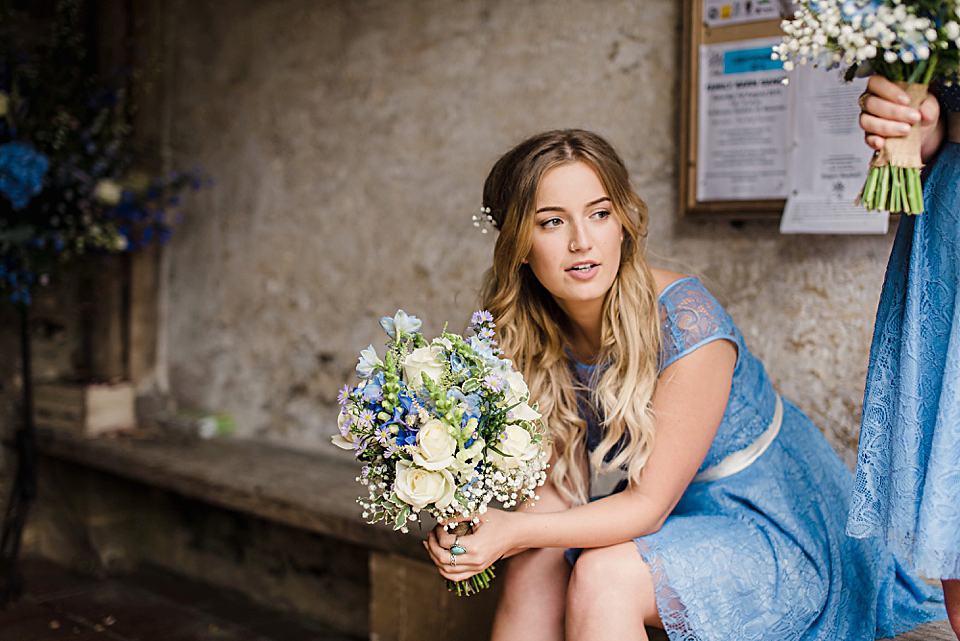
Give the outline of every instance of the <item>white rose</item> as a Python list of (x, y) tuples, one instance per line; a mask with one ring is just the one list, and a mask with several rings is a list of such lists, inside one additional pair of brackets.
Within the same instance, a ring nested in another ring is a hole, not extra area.
[(451, 474), (448, 470), (432, 471), (413, 467), (410, 461), (400, 461), (397, 465), (395, 492), (401, 500), (419, 510), (432, 503), (440, 510), (446, 507), (453, 501), (455, 485)]
[(453, 463), (457, 442), (447, 431), (446, 424), (435, 418), (428, 421), (419, 431), (417, 437), (418, 448), (413, 454), (413, 460), (418, 466), (430, 470), (438, 470), (447, 468)]
[(415, 349), (404, 359), (403, 364), (404, 375), (409, 386), (414, 389), (421, 388), (423, 384), (421, 374), (426, 374), (434, 382), (439, 382), (440, 378), (445, 371), (445, 362), (439, 358), (442, 348), (438, 346), (428, 346)]
[(541, 414), (526, 403), (521, 403), (510, 411), (515, 420), (519, 420), (534, 421), (541, 418)]
[(529, 396), (529, 390), (521, 374), (515, 371), (509, 371), (504, 376), (504, 380), (507, 385), (505, 392), (504, 402), (507, 407), (515, 406), (511, 411), (514, 418), (518, 420), (528, 420), (532, 421), (538, 419), (542, 416), (526, 402)]
[(346, 438), (339, 433), (337, 433), (331, 437), (331, 440), (334, 445), (342, 449), (347, 450), (354, 450), (354, 441)]
[(511, 424), (506, 426), (503, 437), (496, 445), (496, 449), (503, 453), (503, 457), (493, 451), (492, 457), (496, 465), (503, 469), (511, 469), (519, 467), (525, 462), (530, 460), (537, 456), (539, 449), (538, 445), (532, 441), (530, 433), (518, 425)]
[(354, 449), (354, 442), (352, 436), (349, 431), (349, 427), (345, 427), (348, 418), (352, 413), (348, 412), (347, 408), (342, 408), (337, 419), (339, 432), (331, 437), (333, 444), (342, 449), (350, 450)]
[(521, 374), (515, 371), (509, 371), (504, 374), (503, 378), (508, 387), (503, 391), (505, 395), (504, 400), (508, 407), (522, 402), (526, 401), (529, 394), (528, 388)]
[(109, 205), (115, 205), (120, 202), (122, 195), (122, 189), (115, 181), (108, 179), (101, 179), (97, 184), (94, 191), (95, 198), (104, 204)]

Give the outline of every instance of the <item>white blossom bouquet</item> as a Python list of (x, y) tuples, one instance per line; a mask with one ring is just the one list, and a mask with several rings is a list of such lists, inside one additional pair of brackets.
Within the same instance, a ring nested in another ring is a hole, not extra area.
[[(900, 85), (910, 96), (912, 107), (917, 108), (926, 95), (929, 83), (936, 79), (949, 82), (955, 79), (960, 68), (960, 0), (796, 0), (794, 17), (781, 22), (785, 35), (773, 54), (789, 72), (798, 63), (825, 63), (831, 67), (845, 65), (847, 80), (857, 75), (876, 73)], [(923, 213), (920, 171), (922, 167), (920, 129), (916, 123), (906, 137), (886, 140), (883, 148), (875, 153), (868, 176), (857, 200), (869, 209), (911, 214)]]
[[(494, 500), (509, 508), (525, 500), (537, 500), (536, 489), (546, 481), (546, 455), (543, 449), (543, 430), (535, 404), (531, 405), (527, 386), (508, 360), (501, 358), (494, 337), (494, 321), (489, 311), (478, 311), (473, 315), (468, 338), (446, 332), (429, 342), (418, 332), (422, 321), (399, 310), (395, 316), (382, 318), (380, 323), (389, 336), (383, 361), (372, 345), (361, 351), (357, 372), (361, 382), (351, 389), (346, 385), (340, 393), (339, 432), (332, 441), (341, 448), (353, 450), (357, 459), (364, 464), (358, 480), (368, 488), (368, 496), (358, 499), (370, 524), (384, 520), (403, 532), (425, 512), (444, 522), (467, 518), (452, 530), (462, 536)], [(494, 575), (492, 566), (467, 580), (447, 583), (449, 588), (464, 596), (488, 586)]]

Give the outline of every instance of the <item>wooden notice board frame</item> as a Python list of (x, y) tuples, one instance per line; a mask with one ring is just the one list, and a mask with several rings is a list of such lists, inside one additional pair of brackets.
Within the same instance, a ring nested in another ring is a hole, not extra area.
[(710, 27), (703, 20), (703, 0), (683, 0), (683, 29), (681, 111), (681, 144), (680, 191), (683, 216), (755, 217), (762, 218), (779, 216), (783, 211), (786, 199), (750, 200), (723, 200), (703, 201), (697, 200), (697, 148), (700, 123), (698, 106), (699, 86), (699, 49), (702, 44), (716, 44), (782, 35), (781, 18)]

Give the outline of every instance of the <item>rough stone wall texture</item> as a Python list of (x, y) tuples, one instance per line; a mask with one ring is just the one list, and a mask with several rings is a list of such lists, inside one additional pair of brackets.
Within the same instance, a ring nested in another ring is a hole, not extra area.
[(585, 127), (605, 135), (620, 149), (654, 218), (650, 242), (653, 263), (699, 274), (726, 304), (782, 393), (811, 415), (846, 459), (852, 463), (873, 316), (891, 237), (781, 237), (773, 223), (692, 222), (679, 219), (677, 181), (681, 3), (670, 0), (154, 0), (162, 6), (165, 51), (161, 137), (165, 160), (175, 166), (199, 165), (215, 176), (216, 185), (190, 199), (185, 223), (168, 249), (158, 386), (167, 385), (182, 405), (234, 413), (241, 434), (317, 448), (332, 430), (337, 390), (351, 378), (358, 350), (368, 344), (383, 345), (377, 318), (400, 308), (424, 318), (426, 333), (439, 332), (445, 320), (459, 332), (474, 308), (479, 282), (492, 254), (493, 237), (474, 231), (469, 218), (478, 208), (483, 177), (498, 155), (525, 135), (555, 127)]

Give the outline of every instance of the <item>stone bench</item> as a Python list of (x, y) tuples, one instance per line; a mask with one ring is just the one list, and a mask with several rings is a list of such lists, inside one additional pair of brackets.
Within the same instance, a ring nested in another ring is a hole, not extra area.
[[(42, 554), (76, 565), (76, 537), (85, 538), (101, 566), (153, 563), (211, 582), (231, 585), (270, 605), (294, 609), (352, 633), (378, 641), (418, 641), (429, 638), (450, 638), (465, 641), (486, 640), (497, 592), (495, 587), (469, 599), (449, 594), (421, 544), (427, 530), (405, 534), (363, 522), (356, 499), (364, 488), (356, 481), (359, 464), (333, 455), (299, 451), (242, 439), (188, 440), (117, 438), (84, 439), (43, 431), (37, 441), (41, 459), (41, 496), (34, 520), (40, 524), (33, 535)], [(956, 641), (946, 622), (931, 624), (898, 637), (896, 641)], [(658, 630), (651, 639), (666, 639)], [(239, 514), (252, 521), (237, 521)]]
[(354, 634), (378, 641), (417, 641), (430, 637), (485, 641), (496, 596), (494, 589), (467, 599), (450, 594), (421, 544), (429, 528), (404, 535), (385, 526), (365, 524), (356, 498), (365, 488), (355, 481), (360, 465), (333, 455), (300, 451), (242, 439), (187, 440), (125, 437), (85, 439), (43, 430), (38, 436), (41, 492), (25, 541), (43, 555), (91, 572), (101, 568), (118, 572), (146, 561), (200, 579), (233, 587), (266, 604), (297, 611)]

